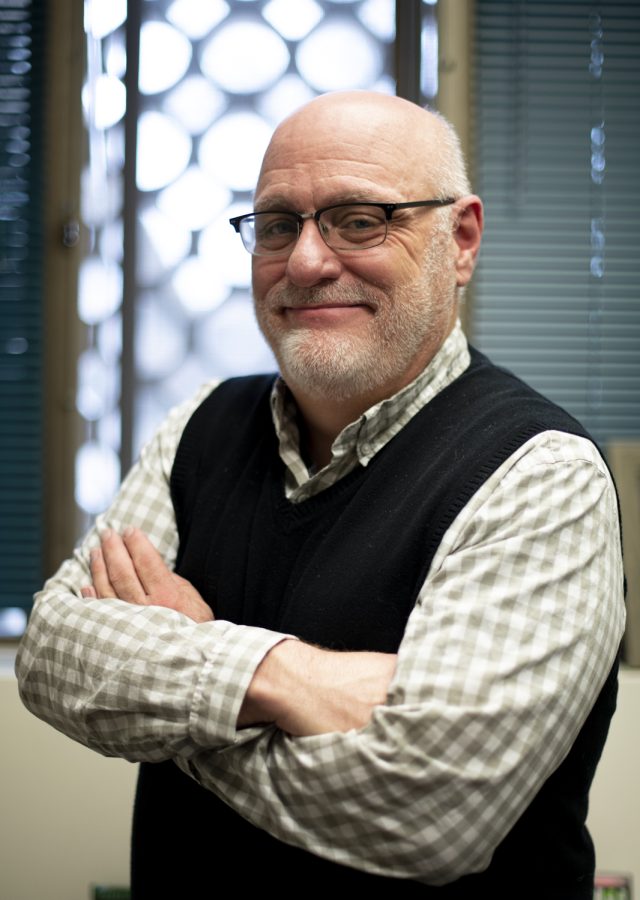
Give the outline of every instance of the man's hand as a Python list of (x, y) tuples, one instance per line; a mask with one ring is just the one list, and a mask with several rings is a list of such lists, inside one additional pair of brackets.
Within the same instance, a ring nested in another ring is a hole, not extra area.
[(110, 530), (102, 535), (100, 549), (92, 550), (90, 562), (92, 585), (82, 588), (82, 595), (88, 598), (92, 597), (103, 598), (115, 597), (135, 605), (156, 605), (171, 608), (200, 623), (213, 620), (213, 613), (196, 589), (187, 581), (170, 570), (144, 533), (134, 528), (126, 528), (122, 537)]
[(395, 670), (397, 655), (373, 652), (338, 652), (326, 650), (293, 640), (285, 640), (276, 646), (267, 654), (258, 668), (248, 689), (238, 720), (238, 727), (261, 723), (272, 722), (291, 735), (300, 736), (362, 728), (369, 722), (374, 707), (385, 702), (389, 685)]

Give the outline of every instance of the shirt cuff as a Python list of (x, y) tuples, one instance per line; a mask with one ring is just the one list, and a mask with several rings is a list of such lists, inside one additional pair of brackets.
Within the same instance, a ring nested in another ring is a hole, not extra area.
[[(189, 736), (199, 747), (220, 749), (238, 742), (243, 742), (255, 734), (256, 729), (237, 730), (236, 723), (246, 692), (258, 667), (268, 652), (280, 642), (293, 636), (260, 628), (233, 624), (217, 620), (214, 624), (218, 633), (215, 644), (203, 666), (195, 688), (189, 720)], [(229, 626), (220, 634), (222, 625)]]

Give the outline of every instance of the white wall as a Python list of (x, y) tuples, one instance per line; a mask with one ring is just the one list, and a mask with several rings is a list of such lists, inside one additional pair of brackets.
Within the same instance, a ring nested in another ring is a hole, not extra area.
[[(0, 675), (0, 719), (2, 726), (0, 769), (0, 900), (88, 900), (90, 882), (128, 884), (128, 863), (130, 822), (136, 767), (120, 760), (106, 759), (70, 741), (26, 712), (18, 699), (15, 680), (8, 665)], [(637, 891), (640, 883), (640, 669), (622, 672), (618, 709), (593, 790), (590, 826), (596, 844), (599, 869), (632, 872)]]
[(626, 669), (621, 672), (618, 707), (612, 722), (609, 736), (591, 793), (591, 808), (588, 823), (596, 848), (598, 870), (629, 873), (633, 876), (634, 896), (640, 899), (640, 669)]
[(0, 676), (0, 811), (0, 900), (88, 900), (90, 883), (110, 883), (124, 885), (129, 883), (128, 864), (131, 814), (136, 767), (121, 760), (106, 759), (69, 740), (29, 714), (19, 701), (15, 678), (3, 672)]

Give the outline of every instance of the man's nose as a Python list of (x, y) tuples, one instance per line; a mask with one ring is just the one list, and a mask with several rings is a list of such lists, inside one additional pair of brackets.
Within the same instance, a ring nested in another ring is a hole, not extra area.
[(300, 235), (287, 260), (286, 274), (292, 283), (301, 287), (309, 287), (325, 280), (334, 280), (338, 278), (343, 268), (342, 262), (338, 254), (326, 244), (320, 232), (318, 223), (313, 219), (306, 219), (303, 224)]

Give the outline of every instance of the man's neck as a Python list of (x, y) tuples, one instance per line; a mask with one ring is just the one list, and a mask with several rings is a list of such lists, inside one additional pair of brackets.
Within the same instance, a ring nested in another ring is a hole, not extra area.
[(357, 420), (370, 408), (380, 402), (393, 396), (417, 377), (422, 368), (418, 371), (409, 373), (396, 384), (383, 386), (366, 393), (339, 399), (306, 394), (298, 388), (290, 388), (297, 405), (301, 451), (304, 458), (312, 463), (318, 471), (331, 461), (331, 449), (334, 441), (347, 426)]
[(347, 425), (355, 421), (373, 404), (362, 401), (354, 403), (351, 398), (343, 401), (328, 400), (315, 397), (310, 398), (294, 393), (299, 415), (298, 422), (300, 433), (300, 447), (302, 456), (318, 470), (327, 465), (331, 459), (331, 449), (334, 441)]

